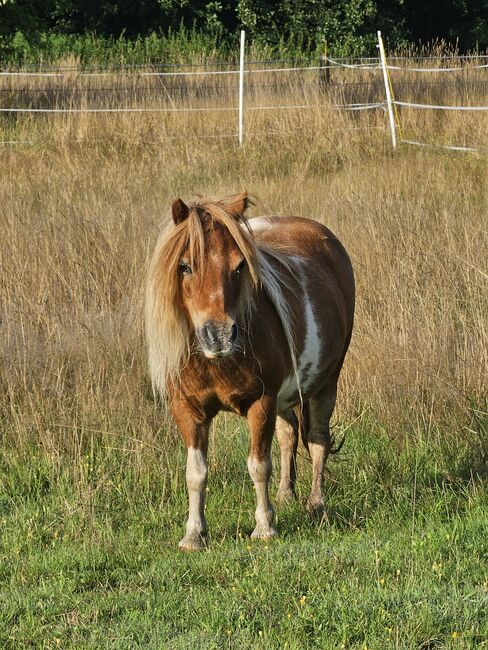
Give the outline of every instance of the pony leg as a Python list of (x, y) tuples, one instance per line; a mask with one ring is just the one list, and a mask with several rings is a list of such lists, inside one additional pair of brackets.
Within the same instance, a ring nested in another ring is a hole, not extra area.
[(296, 418), (293, 413), (289, 420), (278, 415), (277, 418), (275, 431), (281, 451), (281, 472), (280, 483), (276, 498), (280, 504), (290, 503), (295, 497), (296, 465), (296, 455), (298, 443), (298, 428)]
[(268, 396), (264, 396), (251, 406), (248, 412), (248, 419), (251, 436), (251, 446), (248, 461), (248, 469), (255, 488), (256, 496), (256, 526), (251, 536), (255, 539), (269, 539), (278, 534), (273, 526), (274, 516), (274, 511), (269, 499), (268, 486), (272, 468), (271, 461), (271, 445), (276, 419), (276, 401)]
[(207, 528), (204, 514), (205, 500), (205, 492), (207, 477), (207, 449), (188, 447), (187, 454), (186, 480), (189, 498), (189, 512), (186, 527), (186, 533), (183, 539), (179, 543), (179, 547), (184, 550), (201, 550), (205, 545), (205, 539)]
[(323, 490), (325, 463), (332, 449), (332, 442), (330, 432), (330, 419), (336, 402), (336, 383), (333, 384), (310, 400), (310, 429), (308, 433), (308, 446), (312, 462), (312, 482), (311, 491), (307, 503), (307, 508), (313, 516), (322, 517), (324, 510), (324, 497)]
[(171, 406), (173, 416), (187, 447), (186, 481), (189, 499), (189, 511), (185, 535), (179, 543), (179, 547), (184, 550), (199, 550), (204, 548), (207, 529), (204, 513), (205, 501), (205, 491), (207, 479), (207, 460), (208, 438), (210, 421), (196, 421), (184, 400), (174, 400)]

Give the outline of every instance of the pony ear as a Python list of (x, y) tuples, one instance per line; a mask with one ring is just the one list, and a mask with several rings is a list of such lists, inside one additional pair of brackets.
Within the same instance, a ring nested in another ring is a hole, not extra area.
[(172, 217), (176, 226), (181, 223), (188, 218), (189, 212), (188, 206), (180, 199), (182, 198), (177, 198), (172, 204)]
[(241, 193), (229, 198), (226, 202), (225, 207), (227, 212), (236, 219), (239, 219), (243, 217), (245, 211), (252, 203), (247, 191)]

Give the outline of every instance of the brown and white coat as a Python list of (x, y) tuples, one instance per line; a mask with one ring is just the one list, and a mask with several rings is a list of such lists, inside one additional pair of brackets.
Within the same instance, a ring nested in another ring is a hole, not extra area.
[(249, 200), (246, 194), (216, 199), (199, 199), (187, 205), (179, 199), (173, 203), (173, 224), (163, 233), (157, 245), (149, 273), (146, 302), (146, 324), (151, 375), (156, 389), (168, 396), (171, 411), (188, 449), (186, 474), (190, 505), (186, 533), (179, 546), (185, 549), (202, 549), (206, 532), (204, 512), (209, 427), (214, 416), (221, 410), (234, 412), (248, 419), (250, 433), (249, 472), (257, 492), (256, 525), (252, 537), (268, 538), (276, 534), (268, 491), (271, 468), (270, 448), (275, 430), (281, 450), (281, 479), (277, 497), (280, 502), (294, 497), (295, 467), (299, 422), (312, 460), (313, 474), (308, 507), (313, 514), (321, 513), (324, 505), (323, 490), (324, 465), (332, 446), (329, 423), (336, 399), (337, 382), (351, 336), (354, 310), (354, 277), (348, 256), (338, 239), (322, 224), (301, 217), (260, 217), (246, 221), (243, 216)]

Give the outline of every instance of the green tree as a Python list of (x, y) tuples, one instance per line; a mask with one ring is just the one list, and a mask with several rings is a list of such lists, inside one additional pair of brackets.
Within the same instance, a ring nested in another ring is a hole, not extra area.
[(254, 37), (271, 44), (277, 43), (281, 39), (293, 38), (314, 48), (326, 41), (334, 47), (344, 49), (362, 49), (372, 43), (373, 33), (368, 28), (377, 11), (375, 0), (345, 0), (341, 2), (334, 0), (283, 0), (279, 2), (271, 2), (267, 0), (238, 0), (237, 14), (242, 25), (250, 31)]
[(426, 2), (419, 0), (405, 0), (404, 15), (407, 32), (412, 41), (427, 43), (442, 39), (459, 46), (462, 51), (475, 48), (486, 49), (488, 45), (488, 0), (430, 0)]
[(219, 42), (234, 41), (240, 27), (245, 27), (250, 38), (274, 47), (284, 42), (306, 50), (314, 50), (327, 41), (334, 53), (361, 54), (374, 51), (377, 29), (381, 29), (388, 40), (390, 47), (411, 42), (424, 44), (440, 38), (458, 44), (461, 50), (472, 48), (484, 49), (488, 47), (488, 0), (209, 0), (62, 0), (0, 0), (0, 48), (12, 47), (14, 36), (22, 46), (34, 47), (41, 34), (94, 34), (102, 37), (136, 39), (153, 33), (164, 34), (173, 33), (182, 27), (218, 37)]

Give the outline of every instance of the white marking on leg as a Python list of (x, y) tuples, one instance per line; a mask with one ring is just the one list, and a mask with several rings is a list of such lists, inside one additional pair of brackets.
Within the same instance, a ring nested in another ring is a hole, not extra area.
[(202, 450), (190, 447), (187, 453), (186, 480), (189, 498), (189, 513), (186, 528), (186, 534), (180, 543), (180, 547), (191, 549), (201, 548), (203, 545), (202, 539), (206, 532), (206, 524), (204, 514), (204, 505), (205, 491), (207, 476), (207, 466), (205, 454)]
[(268, 484), (271, 473), (271, 459), (259, 460), (258, 458), (249, 456), (248, 461), (248, 469), (256, 491), (256, 510), (255, 514), (256, 520), (256, 527), (252, 534), (252, 538), (260, 538), (265, 539), (276, 535), (277, 533), (273, 526), (274, 512), (269, 499), (268, 490)]

